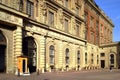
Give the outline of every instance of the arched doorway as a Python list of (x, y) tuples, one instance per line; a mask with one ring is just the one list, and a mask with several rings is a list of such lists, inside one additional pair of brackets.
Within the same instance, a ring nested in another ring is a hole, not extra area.
[(23, 55), (28, 57), (28, 65), (30, 73), (35, 72), (36, 72), (37, 60), (37, 54), (36, 50), (37, 52), (37, 47), (33, 37), (27, 37), (23, 39), (23, 47), (22, 45), (23, 49), (22, 48), (23, 52)]
[(113, 67), (114, 67), (114, 54), (111, 54), (110, 57), (110, 66)]
[(6, 40), (4, 36), (0, 30), (0, 72), (5, 72), (6, 70)]

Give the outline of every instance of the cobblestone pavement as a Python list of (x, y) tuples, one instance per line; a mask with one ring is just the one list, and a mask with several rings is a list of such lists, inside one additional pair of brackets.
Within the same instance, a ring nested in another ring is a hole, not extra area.
[(43, 73), (42, 73), (39, 75), (38, 75), (35, 73), (34, 73), (29, 76), (17, 76), (9, 74), (0, 74), (0, 80), (120, 80), (120, 70), (113, 70), (112, 72), (108, 70), (90, 70), (86, 71), (78, 71), (74, 72), (76, 71), (70, 72), (55, 72), (47, 73), (49, 72)]

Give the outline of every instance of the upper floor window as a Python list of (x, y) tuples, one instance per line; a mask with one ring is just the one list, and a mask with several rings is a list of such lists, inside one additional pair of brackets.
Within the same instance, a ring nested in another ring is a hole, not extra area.
[(91, 15), (90, 23), (90, 27), (94, 27), (94, 19)]
[(96, 32), (100, 31), (99, 30), (99, 23), (100, 22), (96, 21)]
[(79, 7), (76, 7), (76, 14), (79, 15)]
[(101, 57), (105, 57), (105, 53), (101, 53), (100, 55)]
[(69, 23), (68, 25), (69, 21), (66, 19), (64, 19), (64, 26), (65, 30), (64, 28), (65, 32), (68, 32), (69, 28), (68, 30)]
[(88, 13), (86, 12), (85, 11), (84, 18), (87, 25), (87, 19), (88, 21), (87, 16), (88, 18)]
[(27, 1), (27, 10), (26, 8), (27, 12), (26, 10), (27, 13), (30, 17), (34, 17), (34, 3), (28, 0)]
[(66, 7), (68, 8), (69, 6), (68, 7), (69, 3), (69, 0), (65, 0), (65, 4), (64, 2), (65, 6)]
[(79, 25), (76, 25), (76, 35), (79, 36), (80, 34), (80, 29)]
[(94, 43), (94, 33), (92, 31), (90, 37), (91, 43), (95, 44)]
[(49, 10), (48, 17), (48, 25), (53, 27), (54, 25), (54, 13), (50, 11)]
[(19, 11), (23, 11), (23, 0), (20, 0), (19, 5)]

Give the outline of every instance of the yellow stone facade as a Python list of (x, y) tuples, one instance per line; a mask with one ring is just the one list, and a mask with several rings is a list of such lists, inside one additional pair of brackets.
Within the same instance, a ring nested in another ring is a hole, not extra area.
[[(0, 38), (1, 36), (0, 43), (0, 49), (4, 51), (0, 51), (1, 55), (0, 56), (2, 64), (0, 64), (0, 72), (13, 73), (15, 73), (18, 68), (17, 63), (17, 57), (20, 56), (27, 56), (28, 58), (28, 69), (29, 67), (31, 73), (34, 72), (42, 72), (49, 71), (47, 72), (58, 71), (63, 71), (91, 69), (97, 69), (101, 68), (101, 60), (105, 60), (105, 68), (109, 68), (110, 64), (109, 57), (109, 55), (113, 53), (114, 55), (114, 59), (116, 59), (119, 52), (118, 48), (115, 46), (119, 43), (112, 47), (108, 47), (112, 44), (108, 44), (110, 45), (104, 48), (104, 45), (97, 45), (89, 43), (85, 38), (85, 32), (86, 28), (84, 17), (84, 6), (85, 0), (7, 0), (6, 3), (4, 0), (0, 1)], [(118, 61), (114, 61), (114, 68), (118, 68)], [(105, 53), (106, 56), (101, 58), (99, 53)], [(112, 53), (110, 52), (109, 54), (109, 49), (111, 49)]]

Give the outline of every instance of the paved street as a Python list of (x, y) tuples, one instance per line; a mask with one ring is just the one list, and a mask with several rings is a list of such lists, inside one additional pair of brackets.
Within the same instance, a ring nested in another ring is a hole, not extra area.
[(92, 70), (88, 71), (84, 71), (70, 72), (59, 72), (49, 73), (45, 73), (38, 75), (36, 73), (32, 74), (29, 76), (20, 76), (20, 77), (13, 75), (0, 74), (0, 80), (120, 80), (120, 70), (114, 70), (111, 72), (108, 70)]

